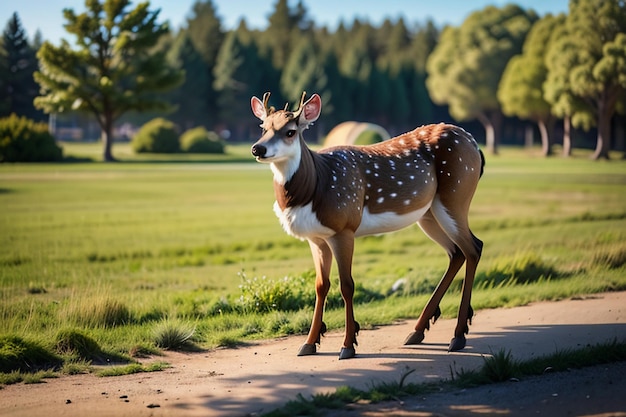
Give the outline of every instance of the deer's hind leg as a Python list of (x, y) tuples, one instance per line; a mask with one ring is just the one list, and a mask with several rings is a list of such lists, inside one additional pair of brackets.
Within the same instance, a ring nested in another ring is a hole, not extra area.
[(298, 356), (302, 356), (311, 355), (316, 353), (316, 345), (320, 343), (320, 338), (326, 331), (326, 326), (323, 320), (323, 316), (325, 303), (330, 287), (330, 273), (332, 261), (332, 251), (326, 242), (322, 240), (309, 240), (310, 247), (315, 266), (316, 274), (316, 280), (315, 284), (316, 292), (316, 297), (314, 313), (312, 323), (305, 343), (298, 352)]
[(473, 235), (468, 224), (467, 215), (469, 208), (469, 198), (462, 200), (467, 204), (459, 204), (459, 200), (449, 197), (445, 200), (443, 197), (434, 199), (431, 209), (436, 220), (448, 237), (456, 246), (465, 260), (465, 274), (463, 282), (461, 302), (459, 306), (457, 324), (452, 341), (449, 346), (449, 351), (455, 351), (463, 349), (466, 343), (465, 334), (467, 334), (473, 313), (471, 306), (471, 294), (476, 271), (482, 252), (483, 242)]
[(436, 321), (440, 314), (439, 303), (448, 289), (457, 273), (465, 261), (465, 257), (463, 253), (447, 234), (438, 222), (430, 209), (418, 222), (419, 225), (426, 235), (445, 249), (450, 259), (449, 264), (447, 269), (428, 302), (424, 308), (416, 324), (415, 329), (406, 339), (404, 345), (413, 345), (421, 343), (424, 338), (425, 331), (430, 328), (430, 320)]

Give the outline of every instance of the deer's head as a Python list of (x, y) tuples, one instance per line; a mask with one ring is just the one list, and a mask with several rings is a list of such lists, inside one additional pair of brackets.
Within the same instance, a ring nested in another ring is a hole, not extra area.
[(251, 98), (251, 107), (254, 114), (261, 120), (262, 136), (252, 147), (251, 152), (259, 162), (273, 163), (286, 161), (300, 155), (301, 149), (300, 139), (303, 131), (307, 129), (319, 116), (321, 111), (321, 99), (319, 95), (315, 94), (305, 102), (306, 91), (303, 93), (297, 110), (293, 111), (287, 110), (288, 104), (284, 110), (277, 110), (273, 107), (268, 107), (270, 92), (264, 94), (262, 101), (255, 96)]

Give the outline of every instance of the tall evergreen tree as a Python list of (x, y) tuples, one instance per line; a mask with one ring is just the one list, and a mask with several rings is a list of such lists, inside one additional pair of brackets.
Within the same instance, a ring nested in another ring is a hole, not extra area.
[[(187, 46), (186, 50), (193, 56), (189, 57), (180, 57), (187, 61), (187, 65), (193, 65), (193, 74), (200, 77), (199, 82), (194, 91), (186, 90), (192, 94), (194, 101), (204, 101), (203, 107), (207, 107), (202, 124), (210, 127), (219, 121), (214, 117), (217, 113), (217, 94), (213, 87), (214, 78), (213, 71), (217, 60), (217, 56), (225, 36), (221, 21), (212, 0), (196, 0), (192, 8), (192, 15), (188, 18), (186, 31), (193, 47), (193, 51)], [(202, 57), (205, 67), (205, 74), (200, 74), (199, 62), (195, 61), (198, 54)]]
[(32, 119), (39, 120), (43, 119), (43, 114), (35, 109), (33, 102), (38, 93), (38, 87), (32, 76), (37, 69), (36, 52), (29, 43), (25, 31), (17, 14), (15, 12), (8, 22), (0, 40), (0, 98), (0, 116), (7, 116), (12, 113)]
[(35, 99), (35, 105), (48, 113), (75, 110), (88, 112), (95, 116), (101, 128), (101, 135), (104, 148), (103, 157), (104, 161), (114, 161), (112, 151), (114, 122), (123, 114), (130, 111), (164, 110), (170, 108), (169, 103), (156, 97), (153, 93), (170, 89), (181, 83), (185, 74), (167, 64), (165, 53), (154, 48), (160, 37), (169, 31), (167, 23), (157, 24), (159, 10), (149, 11), (149, 3), (141, 3), (129, 11), (130, 0), (85, 0), (86, 11), (77, 15), (72, 9), (64, 9), (65, 27), (67, 32), (76, 36), (76, 50), (64, 38), (59, 47), (45, 41), (37, 54), (42, 68), (34, 76), (46, 93)]
[(177, 109), (170, 115), (171, 119), (186, 130), (196, 126), (202, 125), (208, 128), (212, 128), (215, 121), (215, 105), (211, 106), (208, 98), (211, 96), (211, 102), (215, 103), (215, 93), (212, 86), (213, 78), (205, 61), (194, 45), (189, 36), (189, 31), (182, 29), (167, 53), (167, 58), (171, 65), (183, 70), (185, 74), (185, 80), (181, 85), (168, 94), (169, 100), (177, 105)]
[(241, 122), (243, 114), (249, 114), (249, 101), (251, 96), (257, 94), (254, 89), (258, 87), (261, 73), (262, 64), (259, 59), (257, 47), (254, 43), (245, 44), (239, 37), (237, 31), (231, 31), (227, 35), (218, 54), (217, 61), (214, 71), (214, 87), (217, 93), (218, 113), (220, 122), (230, 129), (234, 130), (235, 139), (243, 137), (246, 133), (248, 126)]

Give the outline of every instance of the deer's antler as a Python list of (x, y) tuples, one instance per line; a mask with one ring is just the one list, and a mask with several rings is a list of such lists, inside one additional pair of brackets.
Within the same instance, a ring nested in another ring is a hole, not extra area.
[(303, 110), (303, 105), (305, 101), (306, 93), (306, 91), (303, 91), (300, 102), (298, 108), (294, 113), (293, 111), (293, 118), (296, 119), (298, 118)]
[(263, 103), (264, 107), (266, 110), (266, 114), (269, 115), (274, 112), (275, 112), (275, 108), (272, 106), (268, 107), (269, 98), (271, 94), (270, 92), (266, 92), (263, 96)]

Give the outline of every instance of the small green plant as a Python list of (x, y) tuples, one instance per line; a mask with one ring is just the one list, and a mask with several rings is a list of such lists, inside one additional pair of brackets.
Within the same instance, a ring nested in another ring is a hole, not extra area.
[(200, 126), (186, 131), (180, 138), (180, 144), (182, 152), (194, 153), (223, 154), (225, 149), (224, 143), (216, 133), (211, 131), (207, 131), (205, 128)]
[(155, 118), (142, 126), (133, 138), (131, 142), (132, 149), (137, 153), (176, 153), (180, 151), (180, 146), (175, 124), (163, 118)]
[(133, 374), (147, 372), (154, 372), (161, 371), (168, 368), (170, 365), (164, 362), (155, 362), (155, 363), (144, 365), (136, 363), (123, 366), (117, 366), (107, 367), (97, 372), (96, 375), (102, 377), (120, 376)]
[(153, 330), (153, 334), (154, 342), (159, 348), (171, 350), (186, 350), (193, 348), (192, 339), (195, 332), (195, 327), (188, 323), (179, 320), (171, 319), (166, 319), (158, 323), (157, 323)]

